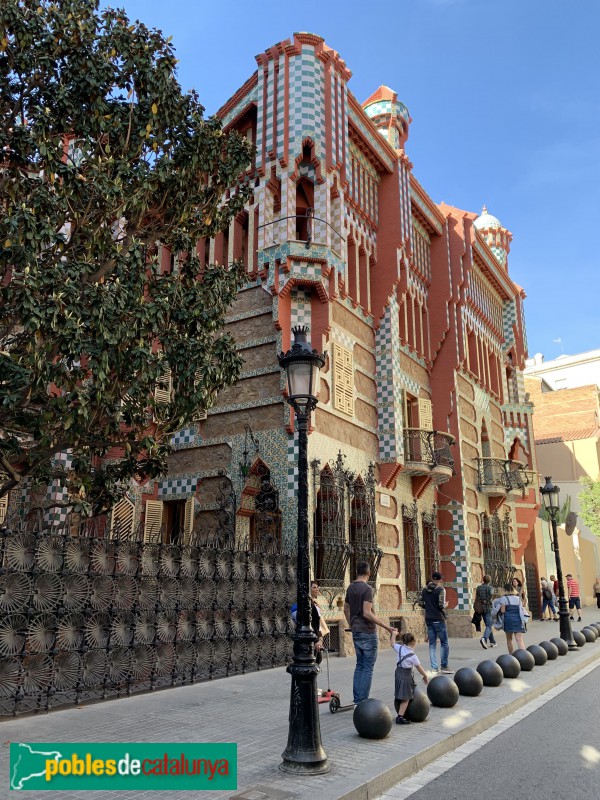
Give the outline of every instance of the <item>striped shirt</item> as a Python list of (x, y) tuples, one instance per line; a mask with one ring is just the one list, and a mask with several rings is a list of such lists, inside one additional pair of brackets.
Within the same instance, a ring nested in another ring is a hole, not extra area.
[(578, 582), (572, 578), (568, 578), (567, 581), (568, 597), (580, 597), (580, 590)]

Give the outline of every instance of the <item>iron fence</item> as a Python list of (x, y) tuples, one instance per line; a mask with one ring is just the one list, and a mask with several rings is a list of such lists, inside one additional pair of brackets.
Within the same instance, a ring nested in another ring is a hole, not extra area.
[(296, 559), (271, 541), (267, 551), (258, 550), (228, 534), (187, 546), (142, 541), (138, 532), (128, 538), (108, 539), (74, 536), (72, 524), (59, 531), (0, 530), (0, 716), (43, 711), (58, 706), (129, 695), (136, 692), (189, 683), (281, 665), (288, 662), (291, 651), (289, 608), (296, 595)]

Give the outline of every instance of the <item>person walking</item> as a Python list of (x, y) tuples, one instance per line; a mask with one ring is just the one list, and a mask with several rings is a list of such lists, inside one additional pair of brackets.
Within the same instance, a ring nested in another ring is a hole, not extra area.
[(597, 603), (597, 606), (600, 610), (600, 577), (599, 575), (596, 579), (595, 583), (593, 585), (593, 594), (595, 595)]
[(484, 649), (496, 647), (497, 645), (494, 635), (492, 625), (492, 614), (493, 592), (491, 584), (491, 576), (485, 575), (483, 579), (483, 583), (478, 586), (476, 590), (474, 605), (475, 611), (481, 614), (485, 627), (483, 635), (480, 639), (480, 644)]
[(344, 604), (344, 612), (347, 623), (352, 633), (352, 637), (356, 655), (356, 664), (353, 682), (353, 698), (355, 705), (369, 697), (374, 667), (377, 658), (378, 642), (376, 627), (380, 626), (392, 634), (394, 629), (378, 618), (373, 612), (373, 590), (368, 582), (371, 569), (368, 562), (360, 561), (357, 565), (357, 576), (347, 589)]
[(503, 627), (506, 634), (508, 651), (511, 655), (514, 649), (513, 636), (516, 640), (517, 644), (520, 649), (525, 649), (525, 645), (524, 636), (527, 617), (521, 598), (512, 582), (505, 584), (505, 594), (500, 600), (499, 610), (503, 617)]
[[(555, 605), (556, 600), (552, 585), (549, 581), (544, 578), (541, 578), (541, 584), (542, 606), (540, 621), (550, 620), (559, 621)], [(546, 618), (545, 613), (548, 608), (550, 612), (550, 616)]]
[(416, 668), (423, 677), (423, 683), (428, 684), (427, 675), (414, 651), (416, 641), (413, 633), (407, 632), (402, 635), (402, 643), (396, 643), (396, 638), (399, 632), (395, 628), (391, 635), (391, 644), (398, 656), (395, 674), (395, 684), (394, 703), (397, 714), (396, 724), (410, 724), (410, 720), (406, 719), (405, 715), (409, 702), (413, 699), (415, 683), (413, 669)]
[(433, 572), (430, 582), (421, 592), (421, 602), (425, 612), (425, 620), (428, 637), (430, 662), (432, 671), (439, 672), (436, 649), (438, 637), (440, 642), (441, 673), (453, 674), (448, 665), (449, 655), (449, 647), (446, 620), (446, 610), (447, 604), (445, 590), (442, 584), (442, 577), (441, 572)]
[(578, 621), (582, 621), (581, 612), (580, 590), (578, 582), (573, 577), (570, 573), (566, 575), (567, 585), (570, 615), (570, 619), (573, 620), (573, 612), (576, 608), (578, 612)]
[(524, 608), (528, 607), (527, 606), (527, 598), (525, 590), (521, 581), (516, 576), (512, 580), (512, 585), (516, 592), (520, 598)]

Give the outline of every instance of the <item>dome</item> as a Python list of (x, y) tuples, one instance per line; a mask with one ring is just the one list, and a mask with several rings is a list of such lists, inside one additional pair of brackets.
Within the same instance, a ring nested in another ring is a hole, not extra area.
[(478, 230), (487, 230), (493, 228), (502, 228), (500, 221), (494, 216), (488, 213), (486, 205), (484, 205), (480, 216), (473, 223)]

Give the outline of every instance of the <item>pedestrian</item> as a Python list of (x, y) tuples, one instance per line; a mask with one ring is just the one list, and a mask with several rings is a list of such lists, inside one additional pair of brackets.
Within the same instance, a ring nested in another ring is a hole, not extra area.
[(405, 715), (409, 702), (413, 699), (415, 684), (413, 669), (415, 667), (423, 677), (423, 683), (428, 684), (427, 675), (414, 651), (416, 641), (414, 635), (409, 632), (404, 633), (400, 645), (395, 641), (399, 631), (394, 628), (391, 634), (391, 644), (397, 653), (398, 657), (395, 673), (395, 698), (394, 703), (397, 714), (396, 724), (410, 724), (410, 720), (406, 719)]
[[(576, 608), (578, 612), (578, 621), (582, 621), (581, 612), (580, 590), (578, 582), (573, 577), (570, 573), (566, 575), (569, 604), (569, 610), (573, 612)], [(569, 619), (574, 620), (573, 613), (572, 612)]]
[(484, 649), (496, 647), (497, 643), (494, 636), (492, 625), (492, 616), (493, 590), (491, 584), (491, 576), (485, 575), (483, 579), (483, 583), (477, 587), (475, 597), (475, 611), (480, 613), (485, 625), (485, 629), (483, 635), (480, 639), (480, 644)]
[(550, 622), (551, 620), (558, 621), (559, 617), (558, 617), (555, 605), (556, 598), (555, 597), (552, 585), (549, 581), (544, 578), (541, 579), (542, 608), (540, 621), (545, 621), (546, 617), (545, 615), (546, 609), (549, 609), (551, 615), (547, 618)]
[(554, 575), (550, 575), (550, 580), (552, 584), (553, 591), (555, 598), (559, 598), (559, 590), (558, 581)]
[(516, 640), (517, 644), (520, 649), (525, 649), (524, 633), (528, 615), (526, 614), (521, 597), (518, 593), (513, 583), (505, 583), (505, 594), (500, 600), (499, 609), (503, 619), (503, 627), (506, 634), (508, 651), (511, 655), (514, 649), (513, 640), (513, 635)]
[[(322, 616), (320, 608), (318, 605), (317, 600), (319, 593), (319, 583), (313, 580), (310, 585), (311, 626), (317, 638), (314, 646), (315, 658), (317, 665), (321, 665), (323, 655), (322, 651), (324, 646), (323, 640), (325, 635), (329, 634), (329, 629), (325, 621)], [(290, 609), (293, 622), (297, 624), (297, 605), (295, 602)]]
[(447, 604), (445, 590), (442, 584), (442, 573), (435, 571), (432, 575), (431, 580), (421, 592), (421, 602), (425, 612), (425, 621), (428, 635), (430, 663), (432, 671), (439, 672), (436, 649), (438, 637), (440, 641), (441, 673), (452, 674), (453, 671), (449, 669), (448, 663), (449, 657), (449, 647), (446, 620), (446, 610)]
[(382, 627), (391, 634), (394, 629), (374, 615), (373, 606), (373, 590), (368, 582), (371, 569), (368, 562), (360, 561), (357, 565), (357, 577), (350, 585), (346, 592), (344, 607), (345, 618), (352, 633), (352, 637), (356, 655), (356, 664), (353, 683), (353, 699), (356, 704), (369, 697), (374, 666), (377, 658), (378, 638), (376, 631), (376, 626)]
[(600, 576), (598, 576), (593, 586), (593, 594), (595, 595), (597, 603), (597, 606), (600, 610)]
[(527, 599), (525, 590), (521, 581), (517, 577), (513, 577), (512, 581), (512, 585), (518, 595), (520, 596), (523, 607), (527, 607)]

